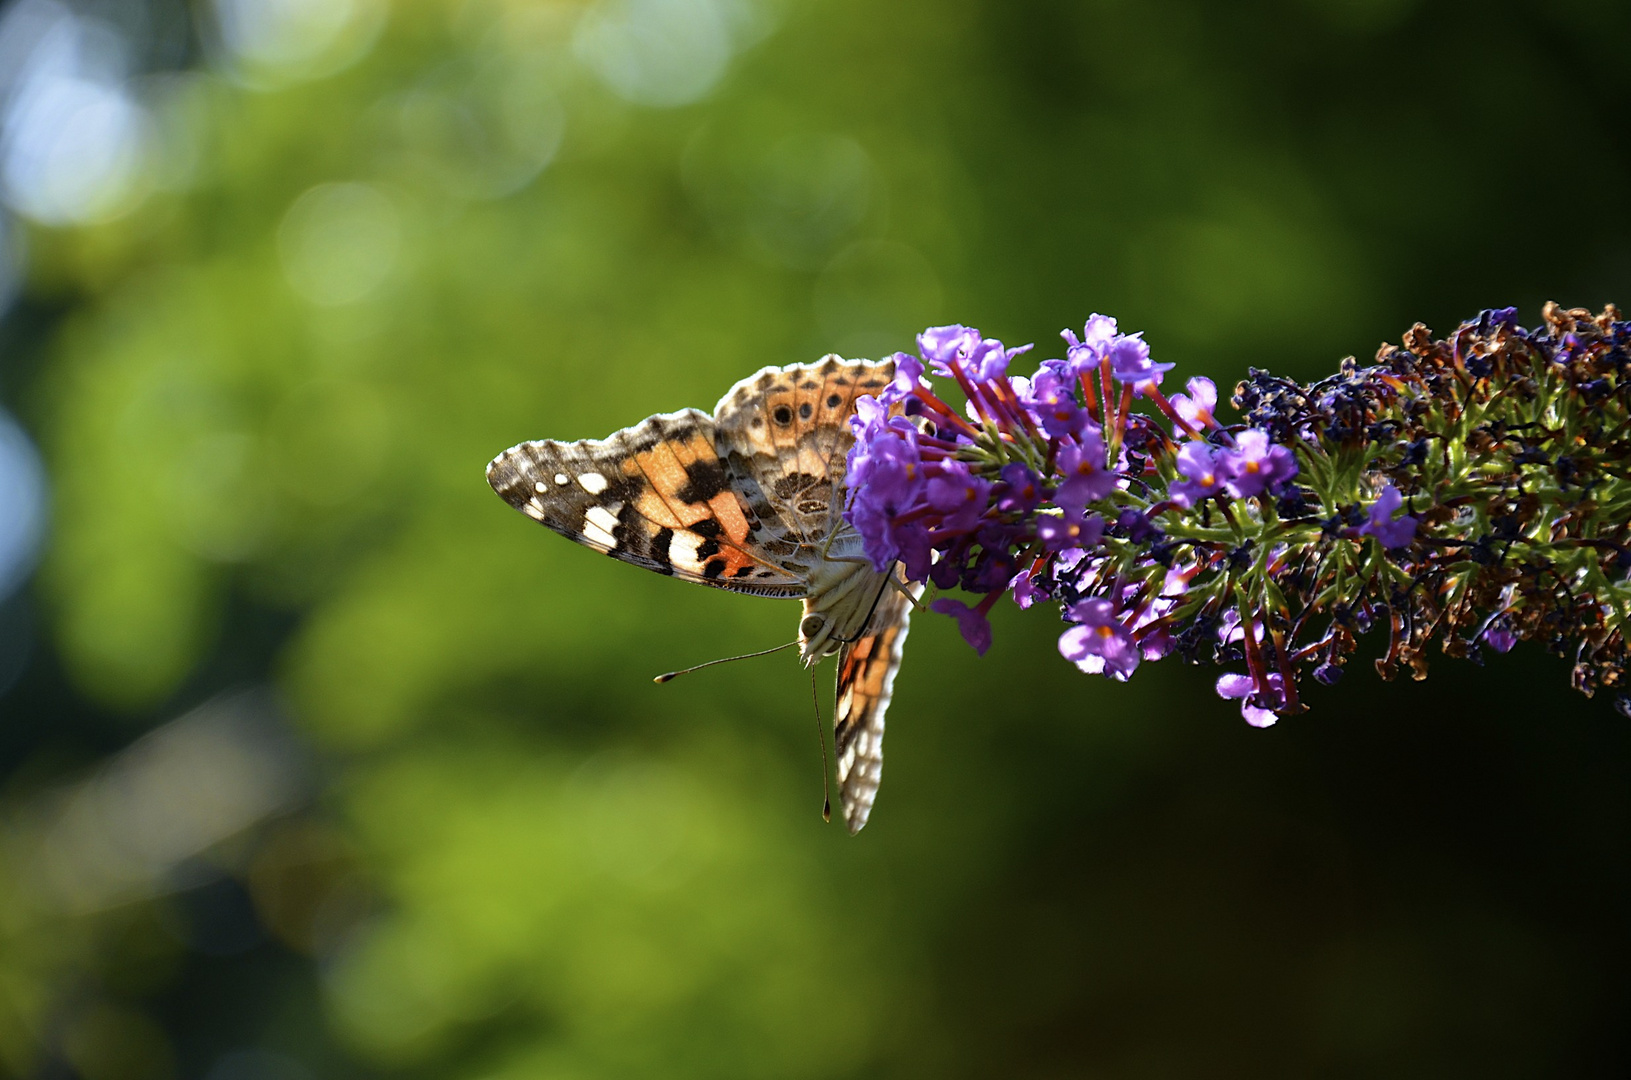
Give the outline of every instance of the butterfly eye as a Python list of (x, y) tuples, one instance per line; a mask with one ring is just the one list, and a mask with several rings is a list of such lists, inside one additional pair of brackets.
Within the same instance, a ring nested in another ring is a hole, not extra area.
[(818, 635), (825, 625), (825, 621), (821, 616), (813, 614), (804, 618), (801, 623), (800, 630), (801, 635), (807, 639), (813, 638)]

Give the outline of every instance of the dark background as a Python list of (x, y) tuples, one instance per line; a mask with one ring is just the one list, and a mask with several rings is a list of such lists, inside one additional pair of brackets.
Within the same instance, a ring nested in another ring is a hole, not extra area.
[[(0, 610), (0, 1074), (97, 1080), (297, 1080), (304, 1077), (1143, 1077), (1624, 1075), (1631, 943), (1631, 732), (1608, 704), (1569, 691), (1566, 663), (1527, 645), (1483, 668), (1440, 658), (1427, 682), (1384, 684), (1359, 662), (1336, 689), (1309, 688), (1310, 712), (1258, 732), (1210, 690), (1217, 672), (1162, 662), (1122, 686), (1082, 676), (1057, 655), (1051, 614), (999, 606), (993, 651), (976, 661), (947, 619), (918, 619), (891, 711), (887, 783), (861, 837), (821, 824), (806, 679), (785, 655), (651, 685), (652, 673), (783, 641), (794, 607), (683, 587), (567, 545), (493, 498), (480, 470), (522, 438), (599, 436), (657, 411), (704, 406), (759, 365), (905, 349), (922, 326), (958, 321), (1056, 356), (1059, 330), (1101, 310), (1146, 333), (1157, 358), (1230, 387), (1251, 365), (1310, 379), (1423, 321), (1441, 333), (1482, 308), (1631, 299), (1628, 11), (1621, 3), (1398, 0), (1026, 3), (964, 0), (680, 0), (53, 4), (19, 0), (0, 8), (0, 162), (12, 297), (0, 328), (0, 401), (39, 449), (50, 510), (42, 541), (0, 572), (38, 566)], [(0, 483), (0, 514), (25, 514), (27, 489)]]

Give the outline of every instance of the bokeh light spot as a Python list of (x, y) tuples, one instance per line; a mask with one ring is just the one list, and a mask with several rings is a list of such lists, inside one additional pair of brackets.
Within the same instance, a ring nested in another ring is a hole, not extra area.
[(23, 55), (22, 65), (11, 74), (8, 99), (0, 125), (0, 194), (14, 210), (44, 224), (60, 226), (105, 221), (128, 211), (141, 199), (149, 166), (153, 124), (146, 110), (132, 98), (122, 82), (124, 62), (120, 38), (104, 25), (79, 18), (56, 4), (21, 4), (0, 28), (8, 46)]
[(0, 601), (10, 595), (33, 568), (44, 532), (46, 505), (46, 481), (39, 457), (28, 437), (17, 424), (0, 412)]
[(575, 53), (616, 93), (637, 104), (666, 107), (690, 104), (706, 97), (723, 76), (731, 53), (730, 29), (715, 0), (602, 0), (585, 14), (574, 36)]
[(526, 53), (492, 60), (482, 65), (448, 64), (426, 76), (399, 100), (397, 125), (415, 168), (432, 176), (449, 194), (464, 198), (497, 198), (520, 190), (546, 168), (556, 155), (565, 129), (565, 112), (549, 80), (551, 65), (546, 55)]
[(397, 257), (402, 242), (400, 216), (389, 198), (374, 186), (361, 183), (335, 183), (316, 186), (299, 197), (286, 214), (278, 231), (278, 248), (286, 278), (296, 293), (313, 303), (325, 306), (355, 303), (374, 291), (385, 281)]
[(368, 53), (383, 27), (387, 10), (381, 0), (214, 0), (218, 37), (233, 69), (248, 83), (273, 85), (325, 76), (343, 69)]

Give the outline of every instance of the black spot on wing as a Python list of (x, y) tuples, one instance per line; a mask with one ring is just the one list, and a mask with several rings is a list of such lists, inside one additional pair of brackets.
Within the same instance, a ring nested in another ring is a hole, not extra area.
[(672, 528), (663, 527), (653, 536), (651, 544), (651, 559), (660, 565), (659, 572), (670, 575), (674, 573), (670, 551), (673, 534)]
[[(726, 559), (710, 559), (704, 566), (703, 573), (704, 577), (711, 579), (719, 578), (725, 569)], [(700, 546), (697, 553), (702, 556), (702, 550)]]
[(718, 460), (697, 460), (685, 466), (687, 484), (676, 492), (676, 497), (686, 503), (706, 503), (728, 487), (728, 475)]
[[(721, 549), (719, 538), (722, 532), (722, 528), (719, 522), (713, 519), (704, 519), (691, 526), (691, 531), (704, 538), (703, 542), (697, 546), (696, 557), (700, 560), (707, 560), (718, 554)], [(714, 574), (708, 576), (717, 576), (717, 570)]]
[(801, 419), (807, 420), (811, 417), (813, 410), (810, 402), (805, 402), (799, 406), (799, 415)]

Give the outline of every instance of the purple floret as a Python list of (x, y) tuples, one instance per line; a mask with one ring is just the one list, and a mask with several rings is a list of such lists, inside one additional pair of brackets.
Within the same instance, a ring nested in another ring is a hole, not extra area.
[(1215, 688), (1220, 697), (1240, 700), (1242, 717), (1252, 726), (1260, 728), (1271, 726), (1279, 719), (1276, 709), (1284, 707), (1285, 698), (1280, 675), (1274, 673), (1266, 677), (1267, 687), (1261, 686), (1249, 675), (1233, 673), (1218, 677)]
[(1038, 516), (1036, 523), (1037, 538), (1045, 550), (1053, 552), (1094, 547), (1101, 541), (1105, 521), (1098, 515), (1088, 515), (1079, 510), (1067, 510), (1061, 514), (1043, 514)]
[(1185, 479), (1172, 482), (1168, 488), (1168, 497), (1180, 507), (1189, 508), (1201, 499), (1213, 495), (1221, 489), (1223, 482), (1219, 467), (1212, 448), (1204, 442), (1192, 441), (1185, 444), (1177, 453), (1175, 464), (1177, 470)]
[(1396, 487), (1389, 484), (1384, 489), (1370, 509), (1368, 521), (1359, 527), (1359, 533), (1374, 536), (1385, 549), (1393, 550), (1407, 546), (1413, 541), (1418, 523), (1416, 518), (1407, 515), (1394, 520), (1393, 515), (1403, 504), (1403, 497)]
[(928, 504), (941, 515), (940, 527), (958, 531), (973, 530), (986, 508), (988, 495), (992, 486), (990, 482), (973, 475), (966, 464), (956, 461), (947, 461), (938, 466), (938, 472), (926, 485), (926, 496)]
[(1068, 615), (1076, 624), (1062, 634), (1058, 644), (1060, 654), (1088, 673), (1101, 673), (1125, 681), (1140, 663), (1140, 653), (1130, 634), (1116, 616), (1111, 601), (1099, 598), (1078, 601), (1069, 608)]
[(1225, 486), (1235, 498), (1244, 498), (1258, 495), (1266, 491), (1271, 492), (1297, 475), (1298, 467), (1295, 456), (1290, 449), (1272, 443), (1267, 432), (1257, 429), (1249, 429), (1237, 435), (1235, 447), (1220, 451), (1216, 456), (1219, 474), (1223, 477)]
[(1217, 401), (1216, 385), (1209, 378), (1196, 377), (1188, 380), (1186, 384), (1187, 394), (1174, 395), (1171, 402), (1179, 416), (1201, 433), (1215, 426), (1215, 412)]
[(982, 657), (991, 645), (992, 631), (984, 612), (953, 599), (944, 598), (931, 603), (931, 610), (954, 617), (957, 621), (963, 638)]
[(1105, 498), (1117, 487), (1118, 475), (1107, 467), (1105, 445), (1097, 428), (1089, 428), (1079, 439), (1062, 444), (1057, 462), (1058, 472), (1064, 478), (1055, 495), (1055, 503), (1065, 509), (1081, 509), (1089, 503)]
[(1139, 334), (1117, 337), (1110, 345), (1108, 353), (1112, 367), (1112, 377), (1119, 383), (1133, 386), (1137, 394), (1144, 395), (1147, 390), (1159, 385), (1166, 372), (1174, 368), (1175, 364), (1159, 364), (1151, 361), (1149, 347)]

